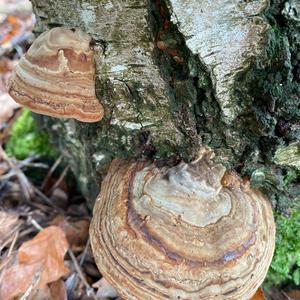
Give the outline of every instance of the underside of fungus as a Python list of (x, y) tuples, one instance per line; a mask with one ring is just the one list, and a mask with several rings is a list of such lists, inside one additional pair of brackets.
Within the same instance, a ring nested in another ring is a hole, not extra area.
[(103, 116), (103, 108), (95, 94), (95, 71), (94, 56), (93, 52), (90, 48), (91, 39), (89, 35), (78, 29), (74, 30), (62, 27), (58, 27), (43, 33), (36, 39), (28, 51), (20, 60), (13, 73), (9, 83), (9, 92), (15, 101), (35, 112), (55, 117), (68, 118), (74, 118), (84, 122), (92, 122), (99, 121)]
[(262, 283), (270, 264), (274, 249), (275, 239), (275, 227), (271, 207), (268, 200), (260, 193), (252, 189), (235, 174), (226, 172), (223, 166), (211, 162), (212, 151), (204, 148), (198, 160), (190, 164), (182, 163), (172, 167), (162, 167), (146, 161), (131, 161), (123, 159), (115, 159), (112, 163), (107, 175), (102, 184), (101, 192), (96, 201), (91, 229), (91, 241), (96, 262), (102, 274), (117, 290), (122, 297), (132, 300), (183, 299), (188, 300), (197, 299), (250, 299)]

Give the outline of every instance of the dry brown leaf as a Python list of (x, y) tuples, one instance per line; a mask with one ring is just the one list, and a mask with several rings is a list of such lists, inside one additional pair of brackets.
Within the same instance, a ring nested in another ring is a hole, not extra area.
[[(8, 80), (11, 74), (11, 73), (18, 61), (19, 60), (12, 60), (5, 58), (0, 58), (0, 133), (0, 137), (2, 141), (5, 139), (8, 133), (8, 129), (12, 122), (12, 118), (15, 114), (16, 109), (22, 107), (12, 99), (7, 92), (7, 86)], [(1, 53), (1, 48), (0, 51)]]
[(99, 299), (114, 298), (118, 296), (117, 292), (111, 284), (103, 277), (98, 281), (93, 284), (94, 289), (95, 288), (98, 288), (96, 295), (97, 299)]
[(49, 284), (51, 295), (54, 300), (67, 300), (67, 294), (65, 286), (64, 281), (60, 279), (60, 280), (54, 282), (50, 284)]
[(0, 129), (5, 127), (5, 126), (12, 117), (14, 113), (15, 109), (19, 108), (21, 106), (13, 100), (8, 94), (4, 93), (3, 95), (0, 95)]
[(64, 232), (59, 227), (51, 226), (44, 229), (36, 235), (33, 239), (22, 244), (18, 252), (18, 260), (17, 264), (6, 271), (0, 283), (0, 299), (11, 299), (23, 293), (33, 284), (35, 288), (41, 288), (48, 283), (55, 281), (66, 274), (68, 271), (64, 264), (64, 255), (67, 253), (68, 245)]
[(16, 265), (8, 269), (5, 273), (0, 284), (0, 299), (8, 300), (12, 298), (25, 292), (29, 287), (33, 279), (35, 274), (41, 267), (40, 263), (37, 263), (29, 265)]
[(15, 15), (20, 17), (21, 18), (25, 18), (31, 15), (32, 11), (32, 6), (30, 2), (31, 1), (25, 0), (0, 0), (0, 14), (7, 15)]
[[(2, 175), (6, 173), (10, 168), (7, 162), (1, 162), (0, 160), (0, 175)], [(1, 157), (0, 159), (1, 161)]]
[(3, 241), (2, 239), (4, 239), (8, 237), (8, 236), (13, 230), (20, 222), (17, 215), (11, 213), (3, 212), (5, 211), (0, 211), (0, 243), (4, 242)]
[(250, 300), (266, 300), (265, 296), (264, 295), (263, 290), (260, 288), (259, 288), (256, 293)]
[(67, 240), (68, 240), (69, 244), (72, 248), (75, 251), (85, 246), (86, 243), (89, 236), (89, 221), (85, 219), (80, 220), (75, 222), (68, 221), (63, 215), (58, 216), (52, 220), (51, 225), (54, 225), (59, 227), (65, 232)]
[(67, 298), (67, 294), (64, 286), (64, 282), (61, 280), (59, 280), (44, 286), (38, 289), (33, 290), (28, 297), (27, 300), (68, 300)]
[(45, 286), (39, 289), (33, 290), (29, 296), (26, 300), (56, 300), (56, 299), (52, 297), (50, 289), (48, 286), (48, 285)]
[(18, 62), (18, 59), (12, 59), (12, 60), (5, 57), (1, 57), (3, 58), (0, 58), (0, 95), (7, 93), (8, 90), (7, 86), (9, 78), (11, 75), (12, 70), (14, 69)]
[(19, 264), (31, 264), (37, 262), (42, 262), (43, 265), (43, 269), (40, 280), (37, 286), (40, 287), (50, 282), (55, 281), (68, 272), (68, 270), (64, 265), (64, 255), (66, 254), (68, 247), (68, 243), (64, 233), (59, 227), (51, 226), (41, 231), (35, 238), (27, 242), (23, 243), (19, 250)]

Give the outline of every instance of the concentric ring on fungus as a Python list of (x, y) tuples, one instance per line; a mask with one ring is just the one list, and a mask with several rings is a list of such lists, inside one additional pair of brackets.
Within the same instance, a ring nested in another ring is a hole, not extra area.
[(60, 118), (74, 118), (84, 122), (95, 122), (102, 119), (104, 113), (103, 108), (96, 96), (95, 91), (95, 69), (94, 54), (90, 47), (91, 37), (79, 29), (72, 30), (64, 27), (57, 27), (43, 33), (35, 40), (25, 55), (21, 58), (12, 75), (9, 82), (9, 93), (15, 101), (37, 113)]
[(270, 203), (260, 192), (253, 190), (236, 175), (225, 171), (224, 167), (211, 161), (212, 152), (207, 148), (203, 148), (199, 160), (189, 164), (182, 163), (173, 167), (160, 167), (146, 161), (132, 161), (121, 159), (114, 159), (102, 184), (101, 191), (96, 201), (91, 229), (91, 239), (93, 251), (97, 265), (102, 274), (117, 290), (122, 297), (129, 300), (179, 299), (183, 300), (202, 299), (233, 299), (237, 300), (250, 299), (262, 283), (272, 259), (275, 241), (275, 226)]

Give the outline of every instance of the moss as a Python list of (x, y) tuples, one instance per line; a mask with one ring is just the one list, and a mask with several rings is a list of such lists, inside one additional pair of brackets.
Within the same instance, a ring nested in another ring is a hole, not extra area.
[(289, 217), (282, 215), (277, 215), (276, 218), (277, 229), (276, 238), (276, 248), (275, 252), (265, 283), (267, 287), (274, 285), (287, 284), (292, 283), (296, 285), (300, 285), (300, 242), (299, 238), (300, 234), (300, 197), (296, 202), (291, 214)]
[(12, 127), (8, 141), (5, 148), (8, 155), (10, 156), (14, 156), (19, 159), (23, 159), (30, 155), (36, 155), (55, 156), (56, 152), (50, 144), (48, 136), (45, 132), (41, 132), (41, 129), (37, 125), (30, 111), (25, 109), (19, 118), (15, 122)]
[(300, 234), (300, 201), (299, 192), (300, 168), (288, 168), (283, 179), (283, 187), (289, 190), (292, 195), (296, 196), (292, 206), (290, 215), (288, 216), (279, 213), (275, 214), (277, 231), (276, 234), (276, 247), (275, 252), (265, 283), (267, 287), (274, 285), (292, 284), (299, 285), (300, 283), (300, 242), (299, 238)]

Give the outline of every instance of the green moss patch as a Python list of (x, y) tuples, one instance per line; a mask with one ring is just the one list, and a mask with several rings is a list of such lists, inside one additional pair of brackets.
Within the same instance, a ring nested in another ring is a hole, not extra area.
[(277, 215), (276, 222), (277, 227), (276, 242), (276, 248), (274, 256), (265, 282), (267, 286), (277, 285), (284, 284), (291, 284), (300, 285), (300, 213), (300, 198), (295, 201), (295, 206), (294, 206), (290, 216)]
[(25, 109), (20, 116), (15, 122), (12, 127), (9, 138), (5, 146), (5, 150), (9, 156), (14, 156), (18, 159), (23, 159), (31, 155), (55, 156), (56, 151), (53, 148), (49, 143), (49, 138), (45, 131), (39, 128), (30, 111)]

